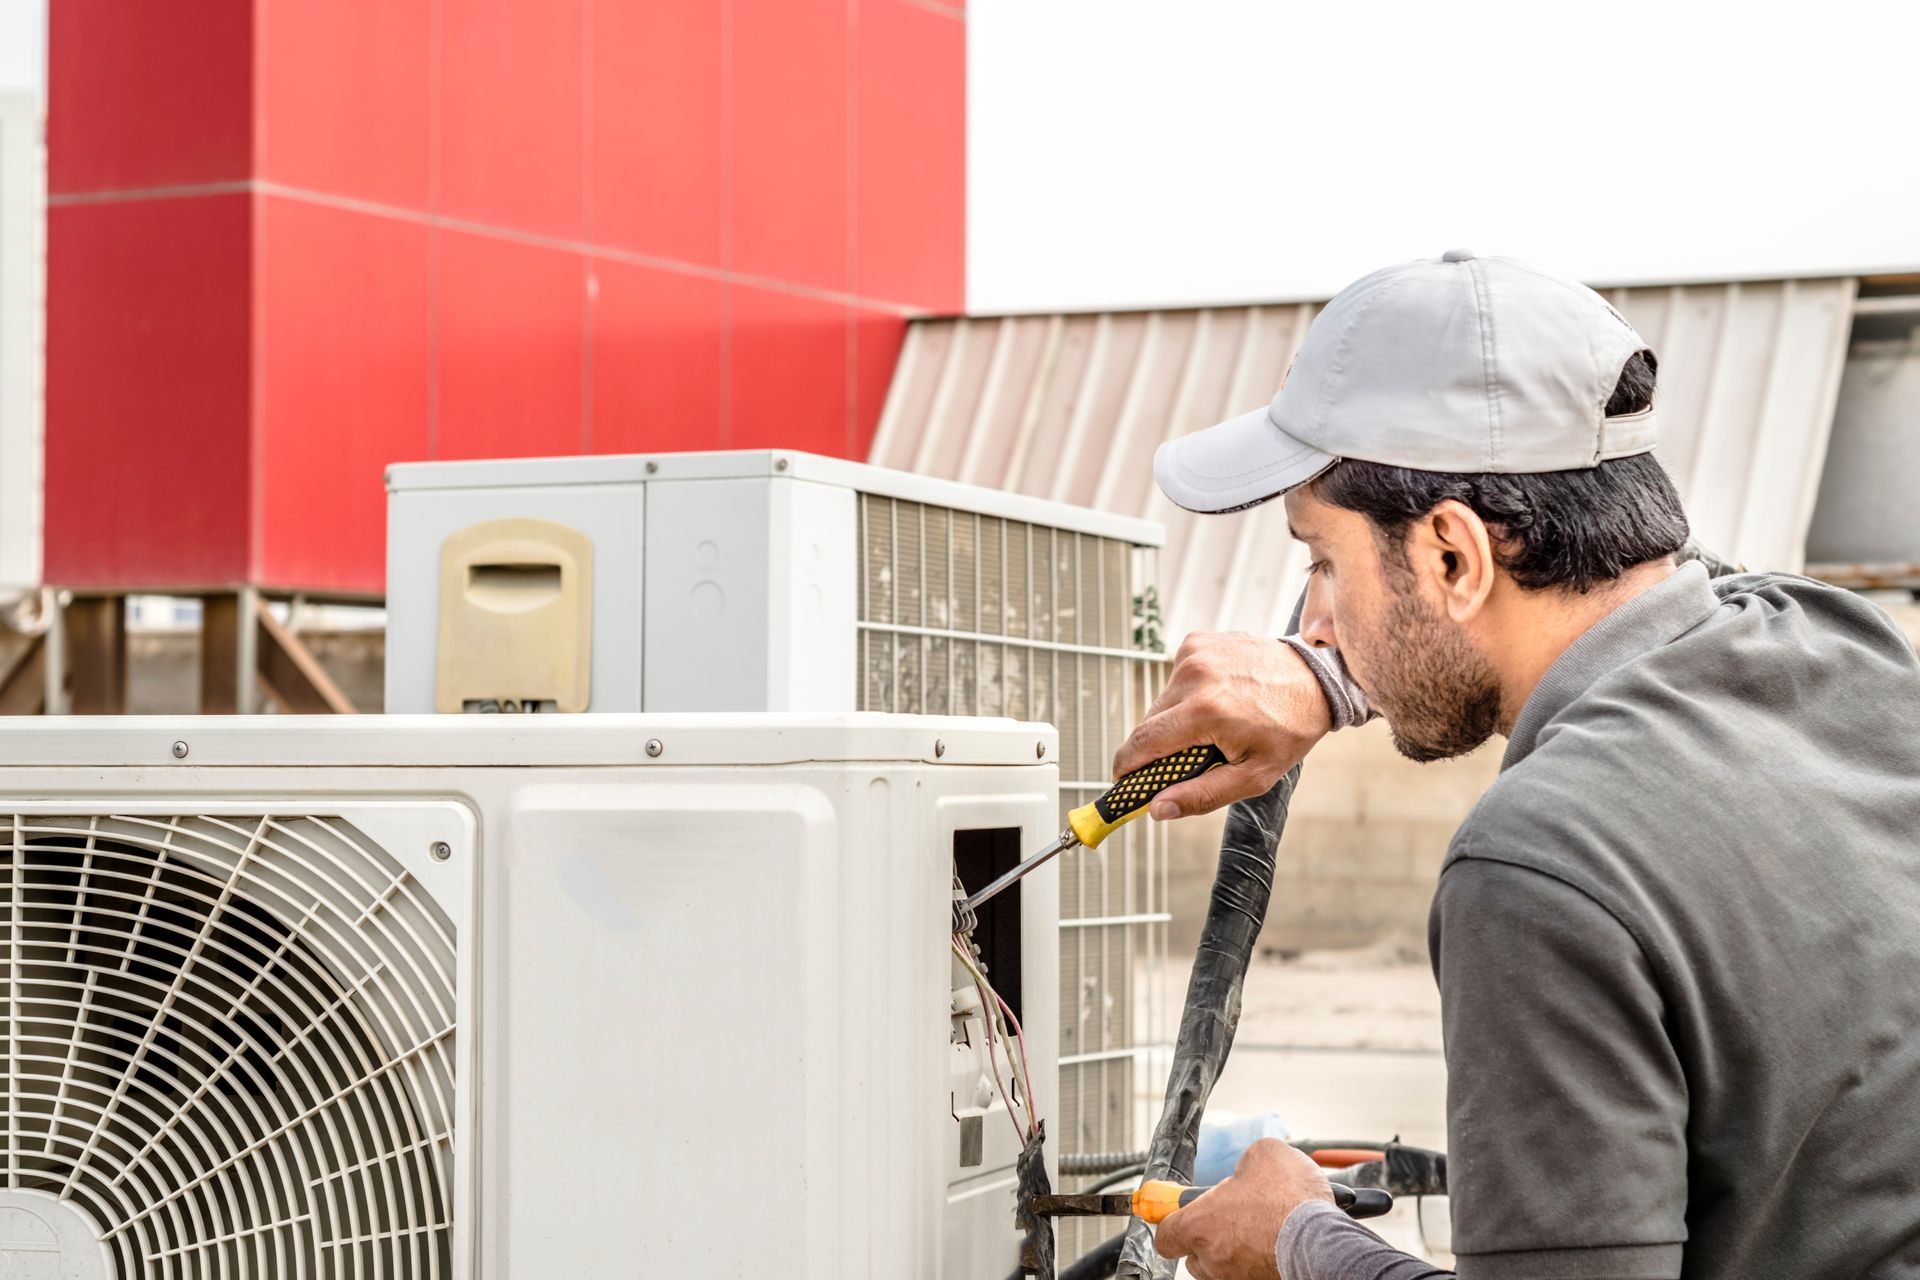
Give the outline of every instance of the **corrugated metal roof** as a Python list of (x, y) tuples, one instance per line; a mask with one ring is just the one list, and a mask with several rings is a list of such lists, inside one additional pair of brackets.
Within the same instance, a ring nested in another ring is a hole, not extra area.
[[(1151, 478), (1151, 457), (1160, 442), (1263, 404), (1278, 384), (1319, 307), (1297, 304), (1140, 312), (920, 320), (911, 325), (871, 455), (873, 463), (1161, 520), (1169, 527), (1160, 573), (1170, 635), (1201, 627), (1276, 634), (1283, 628), (1305, 569), (1304, 549), (1291, 542), (1277, 502), (1231, 517), (1196, 517), (1161, 498)], [(1723, 554), (1756, 566), (1798, 569), (1825, 453), (1850, 324), (1854, 279), (1617, 289), (1608, 294), (1660, 355), (1661, 458), (1678, 483), (1698, 536)]]

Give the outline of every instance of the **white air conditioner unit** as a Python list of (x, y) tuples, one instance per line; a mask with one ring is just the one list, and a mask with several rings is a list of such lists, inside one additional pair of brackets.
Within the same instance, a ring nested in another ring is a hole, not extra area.
[[(9, 962), (0, 1034), (5, 1110), (0, 1259), (20, 1274), (78, 1280), (272, 1280), (783, 1275), (819, 1280), (1000, 1280), (1016, 1263), (1013, 1175), (1021, 1101), (1012, 1058), (985, 1034), (974, 983), (949, 948), (953, 868), (1005, 866), (1054, 832), (1058, 793), (1051, 731), (1000, 719), (738, 715), (693, 717), (69, 719), (0, 721), (0, 889)], [(1054, 1106), (1056, 876), (1047, 868), (976, 931), (991, 982), (1025, 1022), (1026, 1072), (1043, 1120)]]
[[(1059, 727), (1062, 809), (1085, 803), (1106, 786), (1114, 752), (1157, 693), (1164, 674), (1153, 595), (1161, 525), (1019, 495), (786, 450), (398, 464), (389, 469), (387, 710), (852, 711), (1008, 716)], [(1062, 878), (1062, 1109), (1055, 1134), (1064, 1152), (1129, 1150), (1139, 1145), (1140, 1059), (1159, 1039), (1157, 990), (1138, 992), (1134, 974), (1155, 967), (1165, 950), (1164, 835), (1139, 822), (1100, 848), (1066, 858)], [(1110, 1224), (1070, 1224), (1062, 1234), (1069, 1253), (1111, 1231)]]

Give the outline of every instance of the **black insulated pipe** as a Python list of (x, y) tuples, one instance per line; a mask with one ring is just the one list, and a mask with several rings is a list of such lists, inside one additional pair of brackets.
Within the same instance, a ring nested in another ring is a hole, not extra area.
[[(1263, 796), (1231, 805), (1221, 843), (1219, 865), (1185, 1001), (1162, 1113), (1149, 1149), (1145, 1178), (1191, 1183), (1200, 1125), (1209, 1096), (1226, 1062), (1237, 1028), (1244, 982), (1269, 902), (1277, 863), (1277, 850), (1301, 767), (1296, 765)], [(1147, 1224), (1134, 1219), (1127, 1228), (1116, 1274), (1126, 1280), (1165, 1280), (1173, 1275), (1173, 1264), (1157, 1256)]]
[[(1116, 1235), (1096, 1246), (1057, 1274), (1052, 1280), (1107, 1280), (1114, 1276), (1125, 1236)], [(1028, 1273), (1017, 1268), (1006, 1280), (1026, 1280)]]
[(1115, 1275), (1125, 1235), (1116, 1235), (1096, 1247), (1059, 1273), (1058, 1280), (1104, 1280)]
[(1057, 1157), (1060, 1172), (1063, 1177), (1102, 1175), (1146, 1163), (1149, 1154), (1144, 1150), (1127, 1152), (1062, 1153)]
[[(1296, 764), (1266, 795), (1231, 805), (1221, 843), (1220, 861), (1190, 980), (1161, 1117), (1148, 1150), (1144, 1178), (1191, 1183), (1201, 1122), (1209, 1096), (1228, 1057), (1240, 1013), (1242, 988), (1271, 895), (1279, 842), (1301, 770)], [(1124, 1233), (1109, 1240), (1058, 1274), (1058, 1280), (1102, 1280), (1109, 1276), (1170, 1278), (1174, 1265), (1157, 1256), (1146, 1223), (1132, 1219)]]

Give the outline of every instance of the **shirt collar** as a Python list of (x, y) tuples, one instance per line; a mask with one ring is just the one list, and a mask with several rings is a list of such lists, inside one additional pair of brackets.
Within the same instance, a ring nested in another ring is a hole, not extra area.
[(1533, 751), (1539, 734), (1546, 725), (1601, 677), (1666, 644), (1698, 625), (1718, 607), (1719, 601), (1710, 584), (1705, 568), (1696, 561), (1681, 565), (1671, 577), (1614, 609), (1577, 638), (1550, 666), (1524, 704), (1510, 736), (1501, 769), (1513, 767)]

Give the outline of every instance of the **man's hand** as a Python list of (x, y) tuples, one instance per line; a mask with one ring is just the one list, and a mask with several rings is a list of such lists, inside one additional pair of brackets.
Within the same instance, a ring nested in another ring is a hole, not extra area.
[(1278, 1139), (1265, 1139), (1246, 1149), (1233, 1174), (1188, 1206), (1167, 1217), (1156, 1229), (1155, 1246), (1164, 1258), (1186, 1258), (1188, 1273), (1197, 1280), (1280, 1280), (1276, 1254), (1280, 1230), (1288, 1215), (1300, 1204), (1313, 1199), (1333, 1201), (1327, 1180), (1309, 1157)]
[(1239, 633), (1193, 633), (1179, 647), (1168, 684), (1142, 722), (1121, 747), (1114, 761), (1115, 778), (1185, 747), (1214, 743), (1225, 754), (1228, 764), (1168, 789), (1153, 801), (1150, 813), (1157, 821), (1209, 812), (1238, 800), (1264, 794), (1332, 728), (1331, 712), (1320, 683), (1303, 658), (1281, 641)]

